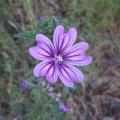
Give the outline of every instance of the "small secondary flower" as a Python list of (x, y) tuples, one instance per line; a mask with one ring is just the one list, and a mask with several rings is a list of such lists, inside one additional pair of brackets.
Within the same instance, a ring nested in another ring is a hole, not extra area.
[(75, 28), (71, 28), (66, 32), (64, 32), (64, 28), (62, 25), (58, 25), (55, 29), (54, 31), (53, 38), (53, 45), (52, 43), (45, 35), (41, 34), (37, 34), (36, 37), (36, 41), (37, 45), (36, 46), (29, 49), (29, 52), (31, 56), (40, 61), (42, 61), (37, 65), (36, 65), (33, 71), (34, 76), (37, 77), (43, 76), (44, 77), (51, 83), (55, 83), (58, 79), (58, 77), (59, 77), (62, 83), (68, 87), (74, 87), (74, 82), (83, 83), (84, 77), (83, 73), (77, 68), (74, 66), (85, 66), (89, 65), (92, 61), (92, 57), (85, 54), (85, 53), (89, 46), (88, 43), (84, 42), (80, 42), (74, 45), (75, 40), (76, 42), (77, 32)]
[(13, 120), (17, 120), (17, 118), (13, 118)]
[(17, 120), (17, 118), (15, 117), (11, 120)]
[(41, 21), (45, 18), (43, 16), (39, 16), (36, 18), (40, 21)]
[(54, 88), (53, 87), (49, 87), (48, 90), (48, 92), (53, 92), (54, 90)]
[(43, 81), (39, 81), (39, 83), (38, 83), (40, 87), (45, 87), (46, 85), (47, 84)]
[(59, 104), (59, 109), (64, 110), (62, 111), (67, 112), (68, 110), (68, 106), (66, 104), (62, 103)]
[(62, 95), (63, 94), (59, 93), (57, 95), (56, 93), (55, 100), (58, 101), (59, 101)]
[(23, 81), (20, 86), (23, 91), (27, 91), (29, 88), (29, 82), (27, 81)]

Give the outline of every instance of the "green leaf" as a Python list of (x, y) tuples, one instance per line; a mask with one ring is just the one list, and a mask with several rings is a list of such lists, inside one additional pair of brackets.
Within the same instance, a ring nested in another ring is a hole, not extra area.
[(34, 31), (27, 31), (23, 33), (16, 34), (15, 37), (21, 39), (28, 41), (31, 43), (34, 43), (35, 42), (35, 38), (36, 32)]

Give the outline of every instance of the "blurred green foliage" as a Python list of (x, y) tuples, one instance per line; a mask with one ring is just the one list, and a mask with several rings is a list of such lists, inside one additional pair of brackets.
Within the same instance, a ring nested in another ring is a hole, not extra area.
[(45, 36), (49, 36), (47, 37), (52, 40), (53, 38), (53, 33), (56, 26), (61, 24), (62, 25), (65, 27), (66, 30), (68, 26), (68, 24), (67, 20), (60, 20), (57, 18), (53, 16), (48, 17), (50, 16), (41, 16), (42, 18), (40, 21), (38, 17), (37, 23), (37, 27), (33, 29), (35, 30), (33, 31), (29, 31), (22, 33), (20, 33), (14, 36), (17, 37), (19, 40), (20, 38), (26, 40), (30, 43), (34, 43), (35, 41), (35, 37), (37, 33), (47, 35)]

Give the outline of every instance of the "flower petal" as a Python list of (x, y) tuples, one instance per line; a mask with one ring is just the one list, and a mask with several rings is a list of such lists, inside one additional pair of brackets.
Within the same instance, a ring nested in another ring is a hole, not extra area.
[(41, 34), (36, 34), (36, 40), (37, 44), (41, 44), (39, 43), (44, 42), (50, 46), (51, 45), (52, 47), (52, 43), (49, 39), (49, 37), (48, 39), (45, 35)]
[(70, 28), (66, 34), (64, 31), (64, 27), (62, 25), (58, 25), (55, 30), (54, 33), (53, 37), (54, 41), (55, 50), (57, 51), (57, 54), (63, 53), (64, 52), (70, 48), (74, 43), (76, 39), (77, 35), (77, 32), (75, 28)]
[(70, 37), (71, 45), (73, 45), (76, 40), (77, 36), (77, 30), (74, 28), (70, 28), (68, 31), (68, 33)]
[(53, 36), (54, 46), (57, 53), (59, 50), (59, 40), (62, 41), (64, 34), (64, 27), (61, 25), (59, 25), (55, 28)]
[(53, 55), (52, 49), (51, 51), (48, 47), (45, 47), (47, 46), (43, 43), (40, 44), (42, 45), (38, 45), (34, 47), (31, 47), (29, 50), (30, 55), (34, 58), (38, 60), (49, 60)]
[(72, 46), (76, 40), (77, 34), (77, 30), (74, 28), (70, 28), (66, 34), (65, 32), (65, 36), (62, 42), (63, 42), (62, 45), (61, 49), (60, 50), (61, 53), (68, 51)]
[(41, 34), (37, 34), (36, 36), (36, 40), (37, 44), (41, 46), (43, 44), (45, 45), (43, 46), (47, 49), (48, 47), (50, 51), (53, 52), (53, 45), (51, 41), (50, 42), (49, 37), (48, 39), (45, 35)]
[(46, 78), (46, 80), (47, 80), (52, 83), (55, 83), (57, 80), (57, 73), (55, 63), (50, 61), (44, 61), (46, 62), (42, 62), (35, 66), (34, 71), (33, 69), (33, 73), (35, 77), (39, 77), (42, 76)]
[(81, 42), (77, 44), (72, 47), (70, 51), (69, 49), (69, 52), (66, 52), (63, 57), (64, 60), (70, 64), (74, 65), (85, 66), (91, 63), (92, 61), (92, 57), (90, 56), (85, 55), (85, 51), (87, 50), (89, 46), (88, 43), (84, 42)]
[(74, 85), (74, 83), (75, 81), (81, 83), (83, 82), (84, 77), (81, 71), (73, 66), (66, 64), (60, 64), (59, 67), (59, 74), (58, 74), (62, 82), (68, 87), (73, 87)]
[(41, 34), (37, 34), (36, 37), (37, 46), (33, 47), (29, 49), (29, 52), (31, 56), (38, 60), (43, 60), (48, 59), (54, 56), (53, 44), (51, 42), (47, 37)]

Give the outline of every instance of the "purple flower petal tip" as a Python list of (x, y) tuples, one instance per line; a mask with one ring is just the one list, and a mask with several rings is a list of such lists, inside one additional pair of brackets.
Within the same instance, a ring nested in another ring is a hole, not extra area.
[(64, 28), (62, 25), (58, 25), (55, 29), (54, 31), (53, 38), (53, 45), (52, 43), (45, 35), (41, 34), (37, 34), (36, 37), (36, 41), (37, 45), (36, 46), (29, 49), (29, 52), (32, 57), (42, 62), (35, 66), (34, 70), (33, 71), (34, 76), (37, 77), (43, 76), (44, 77), (51, 83), (53, 83), (57, 82), (58, 77), (59, 77), (61, 81), (65, 86), (70, 87), (74, 87), (74, 82), (83, 83), (84, 77), (83, 73), (77, 68), (74, 66), (85, 66), (89, 65), (92, 61), (92, 57), (91, 56), (87, 56), (86, 53), (85, 53), (89, 46), (87, 42), (81, 42), (74, 45), (74, 43), (76, 40), (77, 35), (77, 31), (75, 28), (71, 28), (66, 32), (65, 33)]

